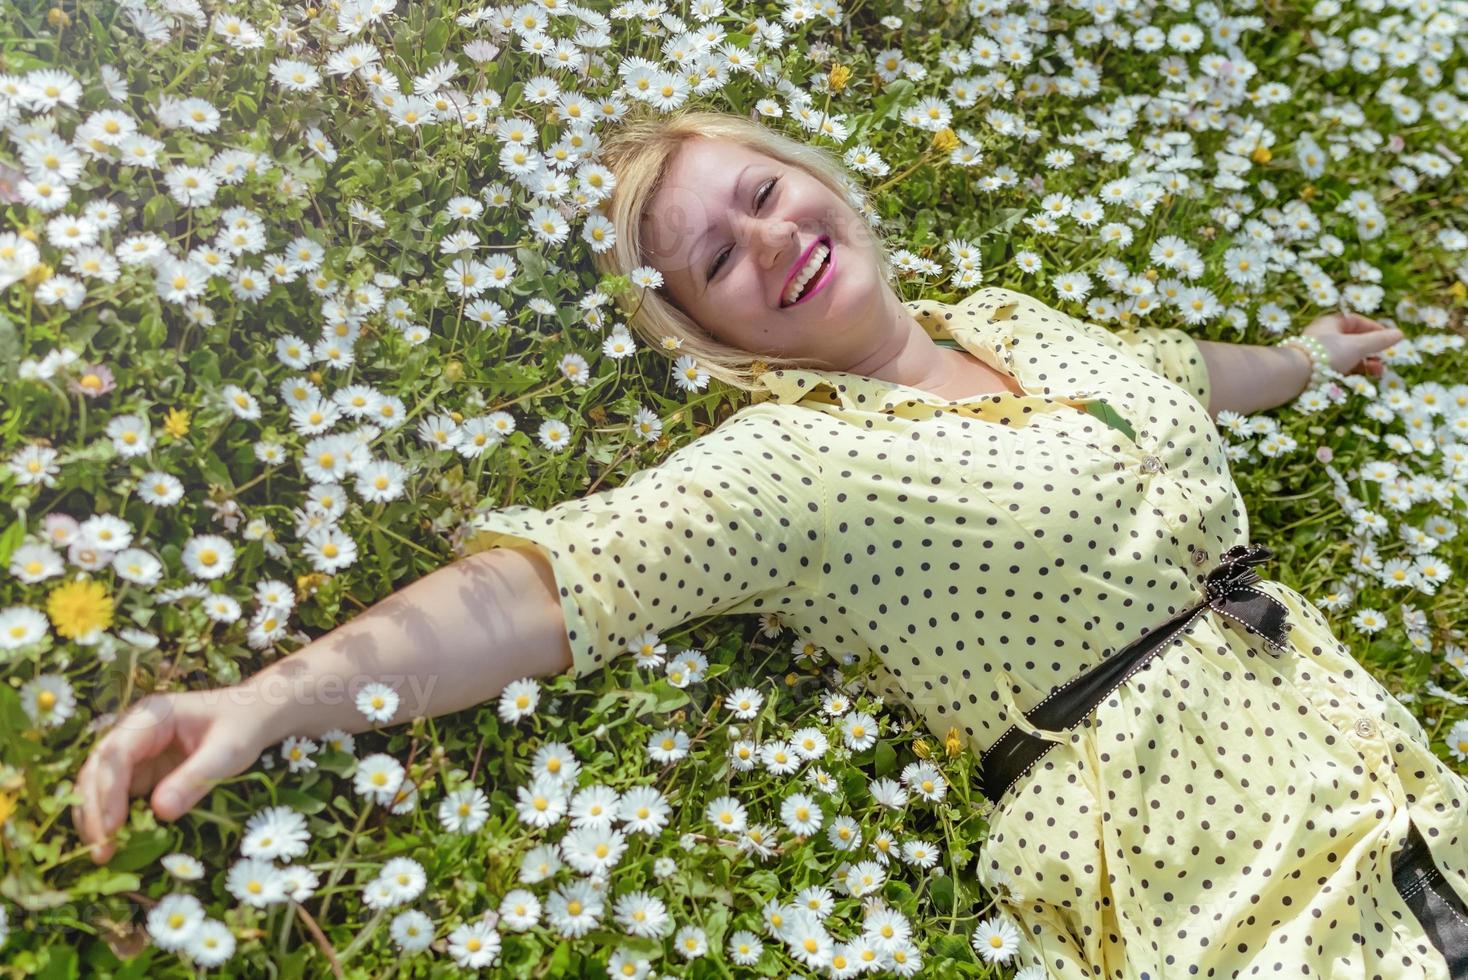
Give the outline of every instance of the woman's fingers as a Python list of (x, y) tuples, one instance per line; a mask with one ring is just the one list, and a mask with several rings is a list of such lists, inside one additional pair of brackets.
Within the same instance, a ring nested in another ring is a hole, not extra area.
[(109, 859), (115, 849), (109, 837), (123, 823), (127, 810), (128, 793), (137, 767), (165, 751), (174, 739), (174, 711), (166, 698), (151, 696), (136, 706), (114, 725), (94, 748), (79, 775), (78, 788), (83, 798), (79, 814), (74, 808), (73, 815), (75, 828), (84, 841), (92, 846), (92, 861), (100, 864)]
[(186, 813), (212, 788), (215, 781), (236, 774), (233, 766), (237, 750), (224, 738), (215, 737), (204, 741), (167, 776), (159, 782), (152, 795), (152, 805), (155, 812), (162, 819), (172, 821)]
[(103, 863), (110, 858), (113, 849), (107, 838), (105, 823), (105, 800), (107, 772), (104, 767), (98, 764), (99, 755), (94, 751), (87, 761), (77, 783), (78, 792), (83, 796), (82, 803), (73, 809), (73, 823), (83, 842), (91, 846), (91, 856), (94, 863)]
[(1342, 321), (1342, 333), (1360, 333), (1386, 329), (1385, 325), (1355, 313), (1346, 313)]

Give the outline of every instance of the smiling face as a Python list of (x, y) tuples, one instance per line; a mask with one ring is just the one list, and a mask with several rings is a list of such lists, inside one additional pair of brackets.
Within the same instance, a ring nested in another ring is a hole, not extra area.
[[(642, 224), (643, 249), (649, 263), (664, 275), (664, 292), (712, 337), (753, 354), (811, 358), (836, 371), (864, 360), (901, 320), (901, 302), (881, 274), (879, 246), (865, 220), (841, 196), (803, 169), (731, 142), (694, 136), (685, 142), (670, 161), (661, 186), (650, 202)], [(794, 304), (787, 302), (787, 288), (805, 279), (805, 292)], [(827, 259), (817, 267), (815, 263), (824, 250)]]

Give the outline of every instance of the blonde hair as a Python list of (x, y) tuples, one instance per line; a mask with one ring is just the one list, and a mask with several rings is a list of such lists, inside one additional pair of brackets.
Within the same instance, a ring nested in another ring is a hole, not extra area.
[[(626, 275), (645, 262), (640, 225), (648, 206), (660, 188), (671, 161), (686, 140), (698, 136), (738, 144), (802, 170), (842, 197), (872, 227), (882, 278), (892, 284), (893, 272), (887, 247), (874, 227), (875, 213), (869, 208), (863, 191), (836, 156), (827, 149), (783, 135), (752, 118), (724, 112), (688, 110), (666, 115), (633, 109), (602, 143), (596, 157), (613, 173), (616, 183), (605, 210), (616, 232), (614, 246), (592, 256), (593, 266), (602, 275)], [(812, 359), (753, 353), (719, 341), (679, 308), (662, 289), (635, 289), (622, 297), (631, 326), (647, 345), (671, 358), (691, 353), (710, 377), (750, 393), (764, 390), (756, 382), (758, 370), (819, 366)], [(682, 344), (676, 352), (663, 347), (663, 337), (676, 337)]]

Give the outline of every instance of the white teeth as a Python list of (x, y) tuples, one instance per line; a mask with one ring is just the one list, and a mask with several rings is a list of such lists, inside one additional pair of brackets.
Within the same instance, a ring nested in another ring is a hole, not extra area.
[(823, 243), (816, 246), (803, 269), (791, 282), (783, 298), (786, 305), (794, 302), (798, 297), (805, 284), (814, 276), (829, 253), (829, 249)]

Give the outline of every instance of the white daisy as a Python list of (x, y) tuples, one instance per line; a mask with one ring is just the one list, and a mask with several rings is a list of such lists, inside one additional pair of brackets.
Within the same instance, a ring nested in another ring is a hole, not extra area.
[(355, 707), (367, 720), (377, 723), (389, 723), (397, 710), (400, 702), (399, 695), (388, 685), (378, 682), (371, 682), (360, 689), (355, 699)]
[(405, 771), (401, 763), (391, 756), (384, 753), (375, 753), (361, 759), (357, 764), (354, 777), (354, 790), (360, 795), (366, 796), (374, 802), (385, 805), (393, 801), (404, 778)]
[(318, 750), (318, 746), (310, 740), (299, 736), (289, 736), (282, 742), (280, 753), (282, 760), (287, 763), (291, 772), (296, 772), (315, 768), (316, 764), (310, 755)]
[(980, 922), (971, 937), (972, 945), (986, 963), (1008, 962), (1017, 951), (1020, 937), (1017, 929), (1004, 915)]
[(499, 716), (505, 723), (514, 724), (534, 714), (539, 700), (540, 686), (537, 680), (529, 677), (508, 684), (501, 693), (498, 711)]
[(160, 862), (167, 871), (175, 877), (181, 880), (192, 881), (198, 880), (203, 876), (204, 867), (195, 857), (179, 852), (175, 852), (163, 857)]
[(827, 839), (836, 850), (849, 851), (857, 849), (862, 845), (862, 835), (859, 823), (851, 817), (846, 815), (842, 815), (833, 819), (826, 829)]
[(579, 789), (572, 798), (569, 807), (572, 826), (608, 829), (617, 817), (619, 808), (619, 794), (612, 787), (596, 783)]
[(563, 867), (556, 844), (541, 844), (531, 848), (521, 859), (519, 874), (520, 881), (526, 884), (534, 884), (552, 877)]
[(943, 799), (947, 790), (947, 785), (940, 771), (929, 762), (921, 761), (908, 764), (901, 773), (902, 782), (913, 792), (923, 799), (933, 803)]
[(546, 900), (546, 912), (549, 926), (558, 934), (567, 938), (578, 938), (586, 934), (598, 924), (605, 910), (601, 895), (587, 879), (578, 880), (559, 887)]
[(285, 882), (279, 869), (269, 861), (248, 857), (237, 860), (227, 875), (226, 888), (237, 900), (257, 908), (262, 908), (274, 903), (286, 901)]
[(205, 919), (205, 910), (197, 898), (186, 894), (170, 894), (161, 899), (147, 914), (147, 929), (155, 944), (166, 951), (176, 951), (186, 946)]
[(236, 948), (236, 939), (227, 925), (219, 920), (205, 919), (195, 931), (192, 937), (183, 950), (197, 965), (207, 968), (221, 965), (230, 959)]
[(793, 793), (782, 802), (780, 813), (781, 818), (788, 830), (797, 837), (808, 837), (818, 831), (822, 824), (824, 815), (819, 806), (812, 798), (803, 793)]
[(593, 826), (583, 826), (571, 830), (562, 837), (560, 843), (563, 860), (576, 870), (584, 874), (609, 874), (617, 865), (627, 848), (626, 835), (618, 830)]
[(614, 905), (613, 913), (615, 921), (628, 935), (644, 938), (657, 938), (665, 935), (672, 924), (666, 905), (661, 899), (645, 891), (632, 891), (619, 896)]
[(517, 787), (516, 810), (522, 822), (542, 830), (558, 823), (567, 811), (567, 801), (562, 783), (546, 775), (539, 775), (527, 786)]
[(623, 823), (624, 829), (630, 833), (641, 833), (654, 836), (660, 833), (670, 818), (671, 808), (663, 794), (653, 786), (636, 786), (623, 792), (618, 802), (617, 819)]
[(394, 904), (404, 904), (414, 900), (423, 892), (427, 882), (426, 872), (420, 863), (410, 857), (397, 857), (388, 861), (379, 872), (378, 879), (387, 884), (392, 891)]
[(393, 918), (389, 931), (394, 942), (401, 951), (408, 953), (417, 952), (427, 948), (434, 938), (434, 930), (432, 920), (424, 913), (418, 910), (405, 910)]
[(448, 938), (448, 952), (460, 967), (478, 969), (493, 965), (498, 959), (501, 946), (501, 939), (497, 931), (483, 920), (460, 925), (451, 932)]
[(638, 667), (651, 668), (663, 665), (667, 648), (656, 633), (647, 631), (633, 637), (629, 644), (629, 650), (634, 656), (634, 662)]
[(764, 702), (764, 695), (755, 688), (747, 687), (741, 687), (734, 691), (724, 699), (724, 704), (735, 718), (742, 720), (751, 720), (757, 716)]
[(61, 725), (73, 715), (77, 704), (71, 684), (63, 675), (51, 673), (37, 675), (21, 687), (20, 696), (22, 706), (35, 724), (42, 727), (56, 727)]
[(652, 761), (662, 764), (677, 762), (687, 755), (690, 742), (688, 735), (684, 732), (673, 729), (665, 729), (650, 736), (646, 748), (647, 755)]
[(310, 837), (304, 816), (287, 806), (273, 806), (257, 812), (250, 817), (246, 824), (240, 847), (242, 856), (287, 862), (306, 853)]
[(1461, 761), (1468, 760), (1468, 719), (1460, 719), (1453, 724), (1445, 738), (1446, 744), (1450, 752), (1456, 760)]
[(702, 928), (689, 924), (679, 929), (673, 939), (674, 946), (685, 959), (691, 960), (704, 955), (708, 949), (707, 937)]
[(790, 739), (795, 752), (803, 758), (809, 760), (817, 759), (824, 755), (829, 745), (827, 738), (817, 727), (806, 727), (795, 732)]
[(754, 966), (762, 956), (763, 950), (763, 943), (754, 933), (742, 929), (736, 931), (729, 936), (727, 948), (730, 959), (737, 965), (744, 966)]
[(860, 752), (874, 745), (878, 732), (878, 725), (875, 718), (864, 712), (855, 712), (841, 721), (841, 732), (846, 746), (853, 751)]
[(498, 909), (500, 924), (511, 931), (525, 932), (539, 924), (541, 916), (541, 905), (539, 899), (527, 889), (517, 888), (506, 893), (502, 899)]
[(932, 867), (937, 862), (939, 855), (938, 849), (929, 841), (914, 839), (903, 842), (902, 851), (904, 860), (913, 866), (925, 869)]
[(437, 813), (440, 822), (444, 829), (452, 833), (473, 833), (480, 829), (486, 821), (490, 810), (488, 798), (479, 788), (472, 786), (465, 786), (449, 794), (440, 802)]
[(748, 811), (735, 797), (725, 795), (710, 801), (705, 808), (705, 817), (711, 823), (718, 834), (728, 836), (742, 832), (748, 824)]
[(573, 786), (581, 767), (568, 746), (559, 742), (550, 742), (542, 745), (536, 752), (532, 759), (532, 771), (537, 774), (542, 774), (558, 782), (567, 789)]

